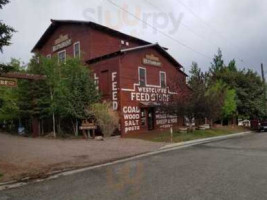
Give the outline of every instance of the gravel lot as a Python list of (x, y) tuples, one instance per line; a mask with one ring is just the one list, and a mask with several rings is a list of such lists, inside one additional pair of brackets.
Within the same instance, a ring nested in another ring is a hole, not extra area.
[(98, 141), (79, 139), (65, 139), (27, 138), (0, 133), (0, 174), (5, 175), (0, 180), (0, 182), (3, 182), (16, 179), (17, 180), (26, 177), (39, 177), (51, 172), (64, 169), (82, 167), (97, 164), (143, 153), (155, 150), (165, 145), (162, 143), (156, 143), (132, 139), (124, 139), (117, 137), (104, 139), (106, 141)]

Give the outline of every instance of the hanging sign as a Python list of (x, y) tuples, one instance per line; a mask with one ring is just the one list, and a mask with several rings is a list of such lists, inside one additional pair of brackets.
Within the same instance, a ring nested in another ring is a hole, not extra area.
[(8, 78), (2, 77), (0, 77), (0, 86), (9, 87), (17, 87), (17, 79)]
[(160, 59), (152, 54), (148, 55), (145, 55), (145, 58), (143, 58), (143, 64), (148, 65), (156, 66), (158, 67), (162, 66), (162, 62), (161, 64)]
[(68, 35), (60, 35), (58, 39), (55, 40), (55, 44), (52, 48), (53, 52), (57, 51), (58, 50), (66, 47), (71, 45), (72, 44), (72, 40), (70, 39)]

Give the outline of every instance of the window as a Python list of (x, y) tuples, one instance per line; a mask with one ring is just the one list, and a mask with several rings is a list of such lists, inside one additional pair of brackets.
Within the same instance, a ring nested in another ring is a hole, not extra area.
[(99, 78), (99, 88), (103, 96), (101, 97), (105, 98), (110, 95), (111, 90), (110, 79), (110, 74), (108, 70), (104, 70), (103, 72), (102, 70)]
[(165, 88), (166, 86), (166, 73), (164, 72), (160, 72), (160, 84), (162, 88)]
[(146, 86), (146, 69), (144, 68), (139, 68), (139, 85), (142, 87)]
[(80, 42), (76, 42), (75, 44), (74, 42), (74, 57), (76, 58), (80, 58)]
[(58, 61), (61, 62), (65, 62), (66, 60), (66, 50), (64, 50), (59, 52), (58, 53)]

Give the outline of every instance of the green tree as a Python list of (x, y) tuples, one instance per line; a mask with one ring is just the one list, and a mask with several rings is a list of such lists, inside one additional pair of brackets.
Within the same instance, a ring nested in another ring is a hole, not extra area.
[(222, 53), (221, 49), (218, 49), (218, 51), (216, 55), (214, 56), (213, 61), (211, 64), (210, 70), (209, 70), (212, 75), (213, 73), (213, 75), (222, 70), (223, 70), (224, 66), (223, 56)]
[[(191, 89), (190, 92), (187, 87), (181, 88), (182, 91), (187, 91), (183, 96), (182, 94), (184, 93), (178, 93), (178, 95), (173, 96), (172, 101), (168, 104), (164, 106), (163, 111), (164, 111), (170, 114), (179, 116), (180, 117), (186, 117), (189, 121), (190, 127), (192, 124), (194, 119), (198, 122), (206, 117), (207, 111), (207, 98), (205, 94), (207, 89), (207, 75), (201, 71), (202, 70), (198, 67), (197, 63), (193, 62), (191, 68), (190, 73), (190, 77), (188, 81), (188, 84)], [(179, 87), (184, 84), (178, 83), (178, 87)], [(190, 129), (192, 128), (191, 126)]]
[(231, 117), (233, 117), (234, 114), (236, 114), (237, 105), (236, 100), (236, 94), (235, 90), (231, 89), (227, 89), (225, 92), (224, 103), (222, 109), (222, 116), (223, 118), (227, 118), (227, 119)]
[[(19, 112), (18, 99), (19, 97), (18, 88), (0, 87), (0, 121), (5, 122), (9, 121), (13, 123), (15, 120), (19, 120)], [(13, 69), (20, 70), (20, 63), (18, 60), (12, 59), (10, 63), (8, 65), (12, 67)]]
[(213, 122), (218, 120), (222, 120), (223, 111), (223, 107), (225, 104), (225, 98), (228, 88), (226, 84), (220, 80), (218, 81), (212, 83), (214, 84), (209, 85), (205, 94), (207, 101), (207, 107), (206, 118), (207, 116), (210, 120), (212, 125)]
[[(1, 21), (0, 22), (0, 52), (3, 52), (3, 47), (5, 46), (9, 46), (11, 44), (10, 41), (12, 37), (12, 33), (16, 32), (15, 31), (14, 29)], [(10, 0), (0, 0), (0, 9), (2, 9), (4, 5), (5, 5), (10, 2), (8, 1)]]
[[(11, 27), (4, 23), (0, 20), (0, 52), (3, 53), (3, 47), (5, 46), (9, 46), (11, 44), (10, 41), (12, 37), (12, 35), (15, 31), (14, 28)], [(0, 76), (1, 74), (1, 73), (5, 73), (11, 70), (12, 70), (12, 68), (11, 66), (0, 63)], [(10, 2), (8, 1), (10, 0), (0, 0), (0, 11), (3, 7), (3, 6)]]
[(46, 83), (48, 87), (50, 100), (50, 113), (52, 117), (53, 123), (53, 131), (56, 136), (56, 123), (57, 125), (57, 131), (60, 132), (61, 130), (61, 123), (62, 119), (70, 119), (75, 125), (73, 126), (76, 136), (78, 133), (78, 123), (79, 121), (88, 117), (86, 110), (90, 105), (99, 101), (100, 97), (88, 67), (84, 66), (80, 60), (68, 58), (65, 63), (59, 63), (57, 58), (48, 59), (43, 57), (40, 62), (44, 70), (44, 74), (47, 76)]
[(96, 86), (93, 79), (91, 74), (87, 67), (82, 65), (81, 61), (78, 59), (68, 59), (62, 68), (61, 75), (61, 83), (57, 86), (59, 86), (57, 102), (61, 112), (62, 117), (66, 116), (69, 117), (75, 121), (75, 130), (76, 136), (78, 133), (78, 121), (83, 119), (87, 119), (89, 117), (86, 110), (93, 104), (98, 102), (100, 98), (98, 91), (96, 90)]
[(264, 92), (264, 86), (260, 76), (255, 72), (251, 70), (247, 69), (243, 69), (241, 70), (237, 68), (235, 60), (231, 60), (228, 65), (223, 67), (219, 70), (213, 73), (210, 73), (210, 85), (219, 80), (223, 81), (227, 85), (229, 89), (235, 90), (236, 96), (236, 105), (237, 113), (240, 118), (260, 118), (264, 116), (264, 95), (263, 90)]

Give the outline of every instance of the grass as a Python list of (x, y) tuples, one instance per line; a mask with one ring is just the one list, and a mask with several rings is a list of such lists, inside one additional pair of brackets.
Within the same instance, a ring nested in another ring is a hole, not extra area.
[[(205, 138), (219, 136), (237, 133), (240, 132), (246, 131), (248, 130), (241, 127), (236, 127), (228, 126), (230, 127), (225, 127), (215, 128), (208, 130), (197, 130), (191, 133), (186, 133), (174, 132), (173, 135), (173, 142), (177, 143), (179, 142), (183, 142), (192, 140)], [(152, 132), (148, 132), (140, 134), (130, 134), (125, 138), (130, 138), (141, 139), (156, 142), (171, 142), (171, 139), (170, 132), (168, 131), (161, 132), (157, 131), (150, 131)]]

